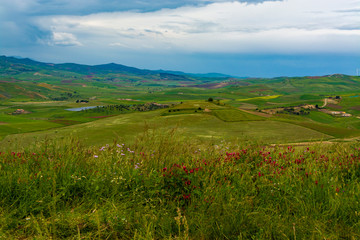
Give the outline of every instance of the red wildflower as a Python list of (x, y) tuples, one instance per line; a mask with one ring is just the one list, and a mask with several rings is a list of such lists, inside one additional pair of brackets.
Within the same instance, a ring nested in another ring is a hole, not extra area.
[(185, 199), (189, 199), (190, 198), (190, 194), (188, 195), (184, 194), (183, 197)]

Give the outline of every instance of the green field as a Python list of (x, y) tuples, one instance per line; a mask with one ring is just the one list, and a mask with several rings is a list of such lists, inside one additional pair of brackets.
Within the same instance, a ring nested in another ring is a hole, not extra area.
[(230, 122), (247, 121), (258, 121), (265, 120), (265, 118), (257, 116), (257, 115), (250, 114), (246, 112), (240, 110), (232, 109), (224, 109), (222, 110), (217, 110), (213, 111), (213, 114), (218, 118), (226, 122)]

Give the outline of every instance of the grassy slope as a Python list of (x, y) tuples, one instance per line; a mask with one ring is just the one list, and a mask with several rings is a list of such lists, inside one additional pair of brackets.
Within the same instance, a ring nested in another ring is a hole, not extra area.
[(241, 139), (256, 139), (271, 143), (304, 141), (325, 139), (332, 138), (328, 135), (324, 134), (292, 124), (275, 121), (255, 121), (225, 122), (209, 114), (188, 114), (168, 116), (160, 116), (166, 110), (160, 110), (151, 112), (126, 114), (99, 120), (92, 122), (39, 132), (6, 136), (1, 143), (1, 148), (7, 148), (10, 146), (18, 146), (27, 145), (34, 141), (40, 141), (46, 138), (65, 138), (71, 135), (78, 137), (85, 143), (89, 145), (99, 145), (109, 143), (115, 138), (120, 138), (127, 142), (132, 142), (136, 136), (147, 128), (156, 129), (167, 129), (176, 127), (183, 131), (184, 136), (195, 136), (203, 138), (228, 139), (240, 138)]
[(132, 145), (121, 144), (105, 145), (100, 148), (88, 148), (70, 138), (52, 143), (48, 142), (20, 152), (0, 153), (0, 238), (9, 239), (283, 239), (360, 239), (359, 218), (359, 161), (360, 157), (358, 146), (345, 144), (303, 147), (266, 147), (249, 142), (222, 142), (218, 145), (182, 137), (175, 131), (147, 131)]

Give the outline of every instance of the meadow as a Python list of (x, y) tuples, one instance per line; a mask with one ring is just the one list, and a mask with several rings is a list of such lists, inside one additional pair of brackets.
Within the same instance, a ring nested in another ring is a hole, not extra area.
[(2, 152), (0, 156), (0, 194), (1, 198), (0, 237), (8, 239), (215, 239), (358, 239), (360, 235), (359, 169), (360, 151), (358, 144), (341, 143), (328, 145), (314, 145), (307, 147), (287, 145), (271, 147), (258, 142), (239, 141), (233, 142), (223, 141), (219, 144), (185, 137), (175, 129), (165, 131), (145, 131), (130, 145), (117, 141), (98, 147), (87, 147), (75, 139), (65, 139), (60, 142), (49, 141), (44, 144), (38, 144), (19, 152)]
[[(360, 205), (359, 201), (360, 153), (359, 143), (360, 135), (360, 77), (340, 75), (310, 77), (261, 79), (257, 78), (213, 77), (161, 71), (142, 70), (114, 64), (91, 66), (72, 64), (49, 65), (26, 59), (17, 59), (0, 56), (0, 239), (360, 239)], [(333, 110), (352, 115), (345, 117), (330, 114)], [(96, 107), (82, 111), (68, 111), (69, 108)]]

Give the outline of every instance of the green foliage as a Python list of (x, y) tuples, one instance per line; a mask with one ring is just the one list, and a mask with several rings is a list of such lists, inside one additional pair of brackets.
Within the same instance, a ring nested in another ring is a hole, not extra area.
[(19, 152), (8, 151), (0, 153), (0, 232), (4, 238), (31, 239), (70, 238), (97, 239), (218, 239), (222, 238), (237, 239), (325, 239), (356, 239), (360, 237), (358, 223), (360, 203), (358, 197), (360, 186), (359, 149), (349, 144), (327, 145), (318, 145), (306, 147), (281, 146), (267, 147), (253, 143), (223, 142), (217, 145), (184, 138), (176, 131), (172, 130), (167, 132), (157, 131), (146, 131), (131, 145), (116, 142), (97, 148), (84, 147), (80, 142), (69, 138), (61, 142), (45, 142)]

